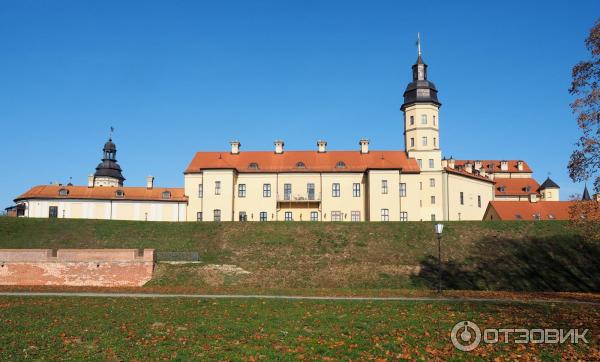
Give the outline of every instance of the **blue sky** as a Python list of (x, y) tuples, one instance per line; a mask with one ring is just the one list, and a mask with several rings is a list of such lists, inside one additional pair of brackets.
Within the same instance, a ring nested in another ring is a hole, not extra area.
[(583, 188), (570, 182), (565, 165), (578, 135), (568, 92), (572, 65), (589, 56), (583, 42), (600, 11), (600, 1), (525, 2), (521, 1), (474, 2), (426, 1), (269, 1), (211, 2), (189, 1), (153, 2), (95, 1), (0, 1), (0, 139), (4, 154), (0, 185), (0, 206), (10, 206), (13, 198), (34, 185), (56, 181), (83, 184), (98, 162), (110, 125), (116, 128), (114, 137), (127, 185), (144, 185), (146, 175), (153, 174), (160, 186), (183, 186), (183, 171), (197, 150), (228, 150), (230, 139), (240, 139), (243, 150), (272, 150), (275, 138), (285, 139), (287, 149), (314, 149), (317, 138), (327, 140), (329, 149), (358, 149), (358, 139), (368, 136), (374, 149), (403, 149), (401, 104), (403, 91), (411, 76), (410, 67), (416, 59), (415, 37), (421, 31), (424, 57), (429, 66), (429, 78), (437, 84), (442, 105), (440, 116), (440, 141), (444, 155), (472, 159), (524, 159), (532, 166), (540, 183), (549, 175), (561, 185), (563, 198)]

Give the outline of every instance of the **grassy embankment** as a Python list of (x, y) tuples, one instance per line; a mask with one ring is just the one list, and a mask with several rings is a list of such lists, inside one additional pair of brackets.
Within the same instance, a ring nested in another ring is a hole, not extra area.
[[(417, 302), (298, 301), (230, 299), (226, 300), (99, 298), (0, 297), (0, 355), (6, 360), (38, 359), (45, 360), (63, 359), (120, 361), (125, 360), (295, 360), (299, 359), (340, 360), (495, 360), (496, 356), (503, 360), (596, 360), (600, 358), (598, 330), (594, 329), (600, 319), (600, 310), (586, 305)], [(462, 320), (472, 320), (481, 328), (567, 328), (591, 329), (587, 335), (589, 344), (505, 344), (481, 345), (471, 353), (457, 351), (450, 342), (450, 332), (454, 324)]]
[[(149, 287), (178, 287), (199, 290), (306, 290), (313, 289), (368, 290), (426, 289), (435, 287), (437, 279), (437, 247), (430, 222), (384, 223), (166, 223), (88, 220), (61, 220), (0, 218), (0, 248), (154, 248), (160, 251), (198, 251), (204, 264), (175, 266), (159, 264)], [(444, 288), (449, 289), (526, 291), (600, 291), (600, 244), (583, 240), (566, 222), (546, 221), (542, 222), (446, 222), (443, 240)], [(222, 268), (223, 264), (236, 266)]]

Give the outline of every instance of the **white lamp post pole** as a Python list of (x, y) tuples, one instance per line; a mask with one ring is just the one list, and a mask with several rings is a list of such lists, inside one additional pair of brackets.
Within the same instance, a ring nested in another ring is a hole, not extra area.
[(441, 239), (444, 225), (440, 223), (434, 225), (434, 229), (437, 237), (438, 245), (438, 293), (442, 293), (442, 280), (441, 259)]

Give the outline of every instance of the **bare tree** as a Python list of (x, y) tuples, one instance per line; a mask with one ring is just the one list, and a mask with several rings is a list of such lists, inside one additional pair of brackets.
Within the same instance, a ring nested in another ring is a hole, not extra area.
[(572, 110), (577, 116), (577, 123), (581, 131), (581, 135), (571, 156), (568, 166), (570, 178), (577, 182), (592, 180), (595, 192), (600, 192), (600, 91), (599, 87), (600, 79), (600, 19), (598, 19), (584, 42), (591, 55), (591, 59), (580, 62), (572, 68), (572, 83), (568, 93), (577, 97), (571, 105)]

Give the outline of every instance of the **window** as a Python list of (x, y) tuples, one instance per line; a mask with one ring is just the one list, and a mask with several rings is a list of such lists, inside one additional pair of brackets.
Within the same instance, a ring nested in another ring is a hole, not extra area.
[(382, 185), (382, 194), (387, 194), (388, 192), (388, 184), (387, 180), (382, 180), (381, 187)]
[(419, 189), (422, 190), (423, 190), (423, 183), (421, 182), (419, 182)]
[(415, 146), (415, 142), (414, 138), (410, 138), (410, 147), (414, 147)]
[(422, 159), (417, 159), (417, 161), (420, 169), (421, 167), (422, 169)]
[(431, 221), (436, 221), (436, 215), (435, 214), (431, 214)]
[(295, 166), (297, 167), (295, 168), (302, 169), (306, 168), (305, 164), (302, 162), (297, 162)]
[(284, 220), (287, 221), (293, 221), (292, 212), (290, 211), (286, 211), (284, 215)]
[(400, 212), (400, 221), (408, 221), (408, 217), (407, 212)]
[(284, 185), (284, 200), (291, 200), (292, 189), (292, 185), (288, 183), (287, 183), (285, 184)]
[(541, 220), (541, 216), (540, 213), (534, 213), (533, 216), (533, 220)]
[(481, 195), (478, 195), (478, 207), (481, 208)]
[(213, 220), (218, 222), (221, 221), (221, 210), (219, 209), (214, 209), (213, 212)]
[(220, 195), (221, 193), (221, 182), (219, 181), (215, 181), (215, 195)]
[(435, 136), (433, 139), (433, 146), (436, 147), (437, 147), (437, 139)]
[(435, 187), (435, 178), (430, 178), (430, 187)]
[(202, 212), (197, 212), (197, 221), (201, 221), (203, 220), (203, 216)]
[(336, 168), (345, 168), (346, 166), (345, 162), (341, 161), (338, 161), (336, 165)]
[(389, 221), (389, 209), (381, 209), (381, 221)]
[(49, 218), (57, 218), (58, 216), (58, 207), (56, 206), (50, 206), (49, 209)]
[(170, 199), (171, 197), (171, 192), (169, 191), (166, 191), (162, 192), (162, 198), (165, 199)]
[(464, 193), (462, 192), (460, 192), (460, 204), (463, 205), (464, 205)]
[(434, 168), (434, 161), (433, 159), (429, 159), (429, 168)]
[(315, 200), (315, 184), (313, 183), (308, 183), (307, 186), (307, 191), (308, 199), (311, 200)]
[(258, 163), (254, 162), (248, 164), (248, 169), (253, 170), (258, 170), (259, 168), (259, 167)]
[(115, 192), (115, 196), (118, 198), (122, 198), (126, 195), (125, 194), (123, 190), (118, 190)]
[(333, 183), (332, 186), (332, 197), (340, 197), (340, 184), (338, 183)]
[(342, 215), (341, 211), (331, 211), (331, 221), (342, 221)]
[(414, 116), (411, 115), (410, 118), (410, 125), (414, 125)]
[(360, 215), (360, 211), (351, 211), (351, 221), (354, 222), (359, 222), (361, 220)]
[(427, 138), (428, 137), (424, 136), (422, 138), (422, 146), (427, 146), (428, 142), (427, 143)]
[(238, 187), (238, 197), (242, 198), (246, 197), (246, 184), (239, 184)]
[(318, 212), (315, 211), (311, 211), (310, 216), (310, 221), (318, 221)]
[(353, 197), (360, 197), (361, 190), (360, 183), (353, 183)]
[(239, 214), (239, 221), (247, 221), (247, 215), (245, 211), (240, 211)]
[(421, 114), (421, 124), (427, 124), (427, 115), (423, 114), (422, 116)]
[(198, 198), (203, 198), (203, 184), (199, 184), (198, 187)]
[(400, 183), (399, 192), (400, 193), (400, 197), (406, 197), (407, 192), (406, 187), (406, 183)]
[(433, 206), (436, 202), (436, 200), (435, 196), (431, 196), (431, 203)]
[(501, 186), (498, 188), (499, 192), (505, 192), (505, 186), (501, 185), (503, 186)]
[(263, 184), (263, 197), (271, 197), (271, 184)]
[(433, 125), (436, 126), (437, 125), (436, 116), (435, 115), (431, 116), (433, 117)]
[(59, 191), (59, 195), (62, 196), (67, 196), (68, 194), (68, 190), (65, 188), (61, 188)]
[(261, 212), (260, 212), (259, 216), (259, 220), (262, 221), (267, 221), (267, 212), (263, 212), (265, 211)]

